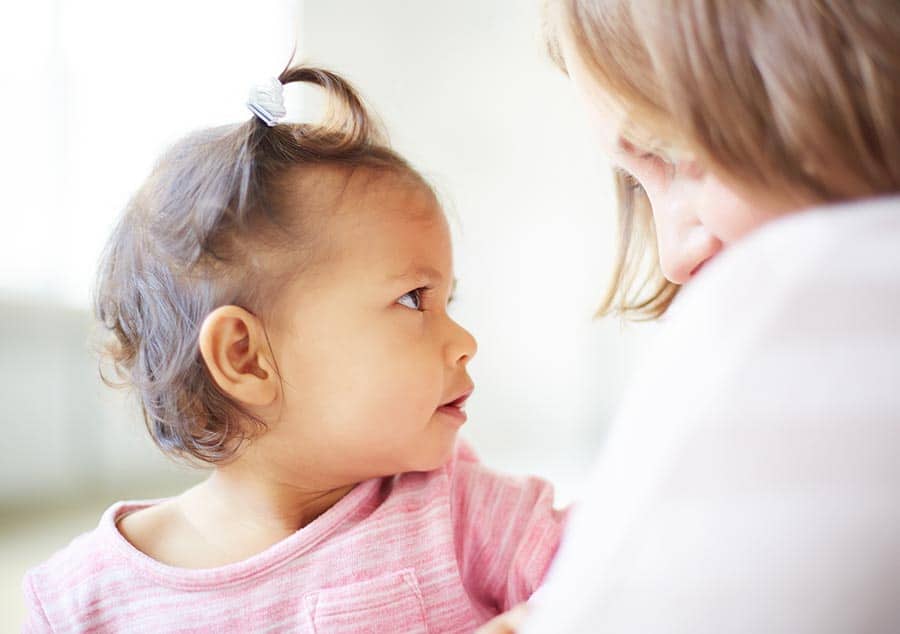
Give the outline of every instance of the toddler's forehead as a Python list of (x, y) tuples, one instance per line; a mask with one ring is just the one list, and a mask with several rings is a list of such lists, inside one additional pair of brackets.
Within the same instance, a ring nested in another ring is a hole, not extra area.
[(358, 168), (348, 175), (341, 205), (336, 209), (337, 213), (352, 213), (367, 212), (371, 213), (404, 214), (414, 216), (429, 216), (440, 210), (433, 192), (421, 179), (412, 173), (396, 170), (377, 170), (369, 168)]
[(430, 186), (412, 171), (396, 167), (349, 166), (339, 165), (319, 165), (293, 170), (283, 182), (283, 191), (308, 213), (323, 219), (350, 214), (405, 214), (412, 217), (419, 216), (425, 217), (442, 213), (436, 197)]
[(449, 248), (450, 234), (448, 223), (433, 191), (415, 172), (404, 173), (398, 169), (322, 165), (311, 169), (295, 170), (284, 190), (289, 197), (289, 203), (299, 215), (301, 229), (316, 245), (314, 262), (325, 266), (316, 270), (336, 273), (339, 269), (358, 265), (368, 269), (380, 268), (382, 264), (398, 259), (404, 262), (422, 255), (422, 251), (443, 252)]

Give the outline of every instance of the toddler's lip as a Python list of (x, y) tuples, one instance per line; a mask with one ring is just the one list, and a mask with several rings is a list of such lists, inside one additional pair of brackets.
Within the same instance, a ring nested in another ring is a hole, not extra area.
[(459, 409), (463, 409), (466, 401), (471, 395), (474, 390), (474, 386), (469, 386), (465, 391), (455, 398), (449, 401), (442, 404), (438, 407), (451, 407)]
[(470, 386), (467, 390), (455, 398), (439, 406), (435, 411), (447, 417), (446, 419), (456, 426), (461, 426), (467, 421), (467, 415), (465, 409), (465, 405), (466, 401), (473, 391), (473, 387)]

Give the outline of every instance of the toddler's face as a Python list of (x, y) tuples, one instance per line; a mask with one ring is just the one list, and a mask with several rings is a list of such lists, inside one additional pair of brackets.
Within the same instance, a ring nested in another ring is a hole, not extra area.
[(279, 467), (324, 475), (332, 484), (401, 472), (437, 468), (449, 457), (459, 428), (465, 422), (464, 399), (474, 388), (466, 367), (476, 350), (476, 340), (447, 314), (447, 306), (454, 284), (450, 234), (445, 216), (430, 191), (406, 178), (359, 169), (349, 177), (333, 173), (340, 196), (319, 230), (325, 234), (324, 258), (287, 287), (268, 333), (284, 383), (283, 406), (275, 422), (256, 441)]

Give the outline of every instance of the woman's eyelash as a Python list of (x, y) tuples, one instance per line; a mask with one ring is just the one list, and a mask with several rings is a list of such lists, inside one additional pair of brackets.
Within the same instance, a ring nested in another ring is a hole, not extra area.
[(636, 159), (644, 161), (660, 161), (666, 163), (670, 162), (659, 152), (649, 151), (644, 149), (636, 145), (624, 138), (620, 137), (618, 141), (618, 146), (623, 152)]
[(634, 144), (625, 138), (620, 136), (617, 141), (617, 145), (619, 150), (628, 155), (634, 157), (639, 157), (642, 153), (640, 149)]

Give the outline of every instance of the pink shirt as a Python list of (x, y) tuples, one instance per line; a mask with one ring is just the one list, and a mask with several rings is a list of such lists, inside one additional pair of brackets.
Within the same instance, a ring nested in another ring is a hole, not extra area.
[(152, 632), (387, 632), (392, 634), (428, 632), (469, 632), (492, 616), (530, 597), (542, 580), (559, 542), (565, 512), (552, 509), (552, 486), (538, 479), (498, 475), (481, 465), (471, 450), (461, 441), (448, 465), (431, 472), (405, 474), (362, 482), (324, 514), (288, 538), (247, 560), (214, 569), (182, 569), (161, 564), (136, 550), (116, 529), (117, 518), (154, 502), (119, 502), (106, 511), (96, 529), (83, 535), (25, 576), (23, 585), (28, 609), (26, 632), (82, 632), (129, 631)]

